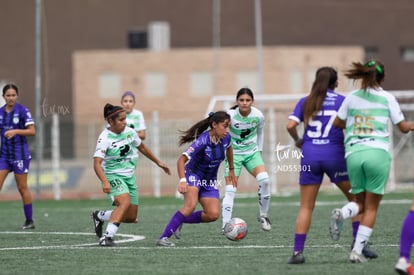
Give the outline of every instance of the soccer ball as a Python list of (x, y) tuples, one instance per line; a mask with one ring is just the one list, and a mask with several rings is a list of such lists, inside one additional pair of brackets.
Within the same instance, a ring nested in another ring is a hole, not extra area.
[(228, 239), (233, 241), (237, 241), (241, 240), (247, 236), (248, 230), (247, 224), (243, 219), (239, 218), (233, 218), (227, 223), (226, 223), (223, 229), (224, 234)]

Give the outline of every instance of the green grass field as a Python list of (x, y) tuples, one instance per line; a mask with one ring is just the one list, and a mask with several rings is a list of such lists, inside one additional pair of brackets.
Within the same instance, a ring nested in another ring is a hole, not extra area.
[(207, 224), (183, 225), (182, 239), (175, 241), (177, 248), (156, 248), (155, 243), (172, 214), (182, 205), (182, 201), (174, 198), (141, 198), (138, 224), (122, 224), (116, 238), (120, 245), (115, 248), (98, 247), (89, 213), (94, 209), (111, 209), (109, 201), (105, 200), (35, 201), (35, 215), (36, 229), (32, 231), (24, 231), (20, 229), (23, 219), (21, 201), (0, 203), (0, 253), (1, 265), (0, 274), (175, 274), (367, 274), (396, 274), (393, 269), (398, 256), (399, 233), (402, 221), (408, 211), (412, 194), (386, 194), (380, 209), (376, 225), (371, 240), (371, 248), (379, 254), (379, 258), (364, 264), (352, 264), (348, 262), (351, 240), (351, 225), (349, 220), (345, 223), (341, 239), (337, 242), (332, 241), (328, 235), (329, 218), (331, 209), (342, 205), (344, 201), (343, 196), (320, 193), (314, 214), (312, 226), (307, 239), (305, 251), (306, 263), (302, 265), (288, 265), (287, 261), (292, 252), (295, 221), (298, 209), (298, 196), (272, 198), (270, 217), (274, 227), (270, 233), (262, 231), (256, 219), (258, 209), (256, 198), (236, 198), (234, 216), (245, 218), (249, 228), (248, 236), (240, 242), (228, 241), (220, 232), (221, 222)]

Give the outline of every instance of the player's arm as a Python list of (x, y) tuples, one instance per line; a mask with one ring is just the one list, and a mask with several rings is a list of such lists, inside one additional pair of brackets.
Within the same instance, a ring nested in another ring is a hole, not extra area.
[(141, 112), (141, 114), (139, 119), (139, 123), (140, 127), (137, 131), (138, 135), (141, 140), (145, 140), (146, 136), (146, 126), (144, 116)]
[(234, 187), (237, 187), (237, 178), (234, 173), (234, 167), (233, 154), (233, 150), (231, 145), (227, 148), (226, 153), (226, 157), (228, 162), (229, 168), (229, 174), (228, 176), (230, 181)]
[(185, 165), (187, 162), (189, 158), (188, 157), (186, 154), (183, 154), (178, 158), (177, 163), (177, 171), (180, 181), (179, 179), (179, 183), (177, 189), (182, 194), (187, 192), (188, 190), (188, 186), (185, 175)]
[(334, 121), (333, 125), (338, 128), (344, 129), (346, 126), (346, 121), (341, 119), (337, 116)]
[(300, 138), (299, 137), (297, 129), (297, 127), (299, 124), (298, 122), (292, 119), (289, 119), (286, 127), (289, 134), (295, 142), (295, 145), (300, 148), (302, 144), (302, 139)]
[(263, 116), (257, 128), (257, 142), (258, 150), (261, 151), (263, 150), (264, 138), (264, 118)]
[(142, 141), (138, 147), (138, 150), (149, 159), (155, 163), (158, 166), (163, 169), (166, 174), (171, 175), (171, 173), (169, 167), (164, 163), (159, 160), (146, 145), (145, 145)]
[(24, 129), (15, 129), (7, 130), (4, 134), (4, 136), (8, 139), (10, 139), (17, 135), (24, 136), (34, 136), (36, 132), (34, 124), (30, 124)]
[(94, 157), (94, 161), (93, 165), (95, 173), (100, 181), (102, 182), (102, 189), (104, 193), (109, 193), (110, 191), (110, 185), (107, 179), (103, 170), (102, 165), (103, 159), (98, 157)]
[(410, 131), (414, 131), (414, 122), (412, 121), (408, 121), (402, 120), (404, 121), (399, 122), (397, 125), (400, 131), (404, 133), (408, 133)]
[(141, 140), (145, 140), (146, 136), (146, 130), (145, 129), (143, 130), (139, 130), (137, 133), (139, 137)]

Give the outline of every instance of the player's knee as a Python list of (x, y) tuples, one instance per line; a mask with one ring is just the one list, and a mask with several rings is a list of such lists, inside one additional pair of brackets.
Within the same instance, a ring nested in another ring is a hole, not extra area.
[(256, 179), (259, 184), (260, 185), (262, 186), (269, 185), (269, 176), (267, 172), (261, 172), (256, 175)]
[(22, 185), (23, 186), (19, 186), (17, 187), (18, 191), (21, 195), (25, 195), (25, 194), (29, 193), (29, 189), (28, 188), (26, 184), (26, 186)]
[(207, 222), (211, 222), (215, 221), (219, 218), (220, 214), (220, 211), (218, 210), (214, 211), (208, 211), (210, 212), (206, 213), (206, 216), (208, 220)]

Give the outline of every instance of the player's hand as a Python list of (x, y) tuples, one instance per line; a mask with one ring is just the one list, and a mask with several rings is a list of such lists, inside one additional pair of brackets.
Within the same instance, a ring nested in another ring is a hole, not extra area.
[(13, 130), (9, 130), (5, 132), (4, 135), (7, 139), (11, 139), (12, 138), (16, 135)]
[(163, 169), (166, 174), (171, 175), (171, 172), (169, 167), (164, 163), (160, 162), (159, 164), (158, 162), (158, 166)]
[(301, 148), (303, 143), (303, 139), (301, 138), (300, 138), (295, 142), (295, 146), (299, 148)]
[(233, 186), (233, 187), (237, 188), (238, 180), (234, 173), (234, 170), (232, 169), (233, 170), (229, 170), (229, 176), (228, 174), (229, 179)]
[(187, 182), (180, 182), (178, 185), (177, 189), (179, 193), (183, 194), (187, 192), (188, 190), (188, 186)]
[(103, 192), (108, 194), (108, 192), (109, 194), (111, 189), (109, 183), (110, 182), (105, 182), (102, 184), (102, 188)]

